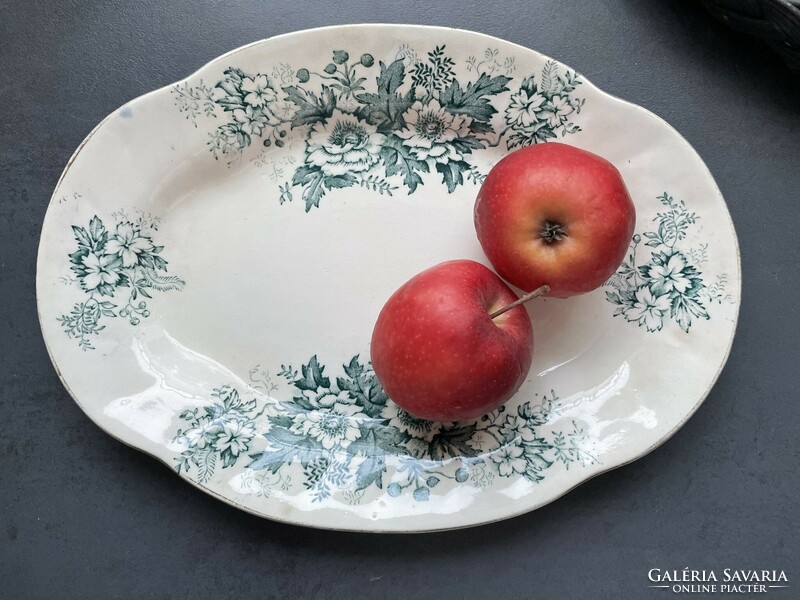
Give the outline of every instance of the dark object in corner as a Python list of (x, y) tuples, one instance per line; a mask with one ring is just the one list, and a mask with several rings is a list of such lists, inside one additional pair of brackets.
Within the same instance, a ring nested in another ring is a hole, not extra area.
[(711, 13), (734, 30), (749, 34), (761, 39), (782, 55), (789, 67), (796, 73), (800, 73), (800, 0), (701, 0)]

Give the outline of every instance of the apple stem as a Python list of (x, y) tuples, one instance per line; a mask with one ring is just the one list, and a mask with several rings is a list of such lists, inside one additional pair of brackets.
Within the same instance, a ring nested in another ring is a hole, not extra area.
[(546, 294), (550, 291), (550, 286), (546, 284), (522, 296), (510, 304), (490, 313), (490, 318), (493, 319), (516, 307), (525, 303), (533, 299)]

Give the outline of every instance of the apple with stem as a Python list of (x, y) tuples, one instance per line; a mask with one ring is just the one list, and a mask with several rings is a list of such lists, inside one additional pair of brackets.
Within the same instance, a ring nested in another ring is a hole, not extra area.
[(527, 311), (520, 304), (546, 292), (546, 286), (520, 298), (493, 272), (482, 264), (468, 260), (453, 260), (436, 265), (420, 273), (401, 286), (389, 299), (381, 311), (373, 331), (371, 343), (371, 360), (375, 372), (389, 398), (414, 416), (432, 421), (456, 421), (473, 420), (499, 407), (517, 391), (527, 376), (532, 361), (533, 331)]
[(551, 296), (563, 298), (588, 292), (601, 286), (617, 269), (626, 255), (634, 230), (636, 216), (634, 205), (619, 172), (610, 162), (592, 153), (564, 144), (552, 142), (527, 147), (508, 154), (492, 168), (480, 189), (474, 208), (474, 224), (483, 250), (498, 273), (510, 283), (527, 291), (549, 284)]

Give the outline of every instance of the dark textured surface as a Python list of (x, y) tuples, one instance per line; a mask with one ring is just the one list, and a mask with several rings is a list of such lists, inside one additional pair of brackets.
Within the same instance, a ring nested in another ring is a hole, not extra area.
[(763, 40), (784, 57), (788, 66), (796, 72), (800, 73), (800, 0), (702, 0), (708, 9), (722, 22), (737, 31), (751, 35)]
[[(796, 597), (800, 574), (798, 416), (798, 224), (800, 213), (800, 84), (771, 52), (728, 31), (693, 2), (658, 0), (397, 2), (381, 6), (368, 1), (267, 3), (260, 0), (195, 2), (3, 1), (0, 31), (0, 416), (0, 597), (7, 598), (341, 598), (657, 598), (670, 592), (646, 589), (648, 568), (757, 568), (785, 570), (793, 589), (771, 592), (778, 598)], [(63, 389), (49, 361), (39, 333), (34, 294), (35, 257), (41, 223), (56, 180), (75, 147), (99, 120), (129, 99), (183, 77), (217, 55), (247, 42), (297, 29), (365, 20), (446, 25), (477, 30), (532, 47), (567, 63), (607, 91), (651, 109), (675, 126), (704, 157), (727, 199), (740, 239), (745, 286), (738, 332), (728, 365), (702, 408), (676, 436), (643, 460), (595, 479), (539, 511), (495, 525), (440, 534), (401, 536), (331, 533), (273, 523), (242, 513), (190, 487), (158, 462), (110, 438), (88, 420)]]

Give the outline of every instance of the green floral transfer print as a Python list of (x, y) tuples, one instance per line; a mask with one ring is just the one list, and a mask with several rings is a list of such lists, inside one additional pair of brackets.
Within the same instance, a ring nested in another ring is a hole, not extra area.
[[(403, 45), (392, 62), (377, 62), (369, 52), (353, 58), (346, 50), (333, 50), (330, 61), (322, 69), (301, 68), (296, 71), (284, 63), (270, 73), (249, 73), (231, 66), (214, 86), (179, 84), (172, 89), (176, 106), (197, 126), (197, 118), (215, 118), (221, 121), (207, 142), (214, 157), (232, 162), (258, 140), (265, 147), (284, 148), (289, 131), (298, 130), (303, 141), (303, 157), (289, 180), (279, 185), (280, 203), (292, 201), (299, 190), (306, 212), (317, 206), (330, 190), (359, 186), (387, 196), (403, 187), (411, 195), (423, 184), (423, 174), (436, 173), (450, 194), (467, 180), (479, 183), (486, 177), (474, 164), (473, 153), (504, 143), (507, 149), (538, 143), (581, 130), (572, 120), (585, 103), (573, 94), (581, 79), (571, 71), (560, 72), (558, 64), (549, 60), (538, 74), (529, 74), (516, 85), (510, 74), (517, 70), (513, 57), (502, 59), (496, 50), (487, 49), (482, 61), (470, 56), (465, 64), (470, 80), (460, 80), (445, 45), (437, 46), (421, 59), (413, 48)], [(508, 106), (500, 115), (496, 105)], [(502, 104), (496, 100), (507, 93)]]
[(212, 391), (213, 402), (202, 409), (186, 410), (180, 414), (180, 419), (187, 422), (187, 427), (178, 430), (176, 441), (186, 448), (178, 458), (176, 468), (178, 472), (196, 469), (197, 479), (201, 482), (206, 482), (213, 473), (219, 460), (223, 468), (232, 466), (249, 448), (251, 442), (256, 434), (256, 420), (264, 410), (257, 411), (256, 400), (242, 401), (237, 391), (229, 386), (225, 386)]
[(519, 90), (512, 95), (505, 113), (507, 127), (506, 132), (511, 132), (506, 145), (511, 149), (556, 138), (558, 133), (563, 137), (570, 133), (580, 132), (580, 127), (570, 121), (574, 114), (579, 114), (585, 100), (572, 97), (572, 93), (581, 82), (578, 76), (568, 70), (563, 76), (559, 72), (557, 63), (549, 60), (544, 66), (538, 81), (532, 76), (523, 79)]
[[(673, 320), (684, 331), (688, 333), (695, 318), (710, 320), (708, 308), (712, 303), (732, 302), (730, 295), (726, 293), (727, 274), (719, 274), (712, 285), (705, 283), (700, 267), (707, 259), (707, 243), (695, 248), (684, 248), (683, 243), (689, 229), (701, 217), (687, 209), (684, 201), (677, 201), (666, 192), (657, 199), (666, 208), (652, 219), (658, 224), (657, 230), (634, 235), (630, 253), (617, 272), (605, 285), (614, 289), (606, 292), (607, 300), (618, 306), (614, 314), (645, 328), (649, 332), (661, 331), (666, 321)], [(644, 239), (644, 247), (652, 248), (646, 261), (642, 262), (640, 245)]]
[[(174, 441), (183, 450), (176, 461), (176, 470), (193, 474), (201, 483), (209, 480), (218, 464), (229, 468), (246, 455), (245, 478), (247, 487), (264, 496), (276, 489), (288, 490), (294, 484), (301, 485), (319, 502), (339, 491), (348, 502), (357, 503), (369, 488), (384, 490), (391, 498), (409, 493), (416, 501), (427, 501), (441, 482), (485, 487), (498, 478), (521, 477), (534, 483), (545, 479), (546, 471), (556, 463), (588, 465), (596, 462), (582, 429), (574, 420), (567, 431), (550, 431), (546, 426), (559, 400), (553, 391), (508, 411), (504, 406), (473, 423), (442, 423), (419, 420), (390, 402), (371, 368), (355, 356), (344, 366), (342, 375), (332, 380), (315, 356), (297, 370), (284, 364), (279, 374), (293, 399), (285, 401), (242, 400), (239, 391), (227, 386), (215, 391), (210, 405), (180, 414), (189, 427), (179, 429)], [(267, 373), (250, 372), (253, 385), (271, 394), (278, 388)]]
[[(76, 250), (68, 255), (74, 277), (61, 277), (64, 284), (78, 284), (87, 297), (74, 305), (71, 312), (58, 318), (67, 335), (78, 340), (79, 347), (84, 350), (94, 350), (90, 337), (99, 334), (105, 327), (101, 322), (103, 318), (124, 317), (134, 327), (150, 315), (146, 300), (152, 298), (152, 293), (183, 289), (185, 282), (176, 276), (168, 276), (161, 273), (167, 271), (167, 261), (160, 255), (164, 248), (155, 244), (151, 233), (157, 231), (160, 218), (140, 212), (133, 218), (123, 211), (112, 213), (117, 222), (108, 230), (98, 215), (93, 216), (86, 227), (74, 225), (72, 228), (77, 246)], [(125, 304), (121, 305), (111, 301), (119, 298), (119, 294), (126, 295)]]

